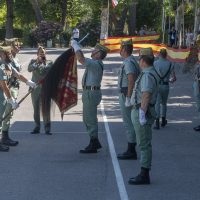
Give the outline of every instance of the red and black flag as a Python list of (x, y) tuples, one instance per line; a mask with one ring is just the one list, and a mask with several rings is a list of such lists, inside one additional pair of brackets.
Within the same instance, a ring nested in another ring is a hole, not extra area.
[(42, 101), (42, 111), (44, 114), (50, 112), (52, 103), (52, 100), (56, 103), (61, 113), (61, 117), (63, 118), (64, 112), (76, 105), (77, 105), (77, 64), (75, 56), (75, 54), (72, 48), (70, 48), (58, 57), (52, 66), (47, 75), (44, 79), (42, 85), (42, 97), (41, 95)]

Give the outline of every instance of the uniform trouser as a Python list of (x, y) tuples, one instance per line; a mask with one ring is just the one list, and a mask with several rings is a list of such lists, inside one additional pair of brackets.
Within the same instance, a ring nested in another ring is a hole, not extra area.
[[(34, 116), (35, 126), (36, 128), (40, 128), (40, 115), (41, 99), (41, 88), (40, 86), (35, 89), (34, 90), (31, 94), (33, 108), (34, 110)], [(47, 114), (46, 112), (44, 116), (43, 114), (43, 118), (45, 129), (45, 130), (48, 129), (49, 131), (50, 127), (50, 110)]]
[(195, 81), (193, 84), (194, 96), (196, 100), (196, 103), (198, 112), (200, 112), (200, 90), (198, 81)]
[[(169, 85), (159, 85), (159, 87), (156, 103), (155, 108), (157, 115), (157, 116), (155, 117), (160, 118), (160, 114), (161, 116), (162, 117), (166, 117), (167, 109), (167, 103), (169, 92)], [(161, 106), (161, 110), (160, 108)]]
[(146, 116), (147, 120), (147, 122), (144, 126), (140, 125), (139, 118), (139, 109), (134, 108), (133, 110), (132, 108), (131, 116), (135, 131), (136, 135), (137, 145), (139, 146), (140, 152), (140, 159), (141, 167), (148, 168), (150, 169), (151, 168), (152, 156), (152, 147), (151, 143), (152, 137), (152, 131), (151, 127), (155, 119), (156, 114), (155, 111), (154, 107), (153, 107), (149, 109), (148, 116)]
[(125, 94), (119, 93), (119, 100), (121, 112), (123, 120), (124, 126), (126, 130), (126, 134), (127, 140), (129, 143), (136, 143), (136, 137), (134, 128), (131, 118), (131, 109), (133, 108), (129, 107), (126, 107), (125, 104), (126, 97), (123, 95)]
[(88, 90), (83, 90), (82, 98), (83, 106), (83, 121), (86, 127), (88, 133), (91, 139), (92, 138), (98, 138), (98, 126), (97, 111), (97, 107), (100, 103), (101, 101), (102, 95), (100, 90), (92, 90), (94, 91)]
[[(4, 116), (8, 116), (6, 118), (2, 123), (2, 131), (9, 131), (10, 126), (10, 122), (13, 115), (13, 112), (10, 111), (12, 111), (12, 107), (10, 103), (7, 103), (6, 106), (4, 114)], [(19, 91), (19, 88), (17, 87), (12, 87), (10, 88), (11, 96), (15, 99), (17, 99)]]
[(4, 115), (7, 103), (7, 101), (2, 90), (0, 88), (0, 132), (2, 132), (2, 119)]

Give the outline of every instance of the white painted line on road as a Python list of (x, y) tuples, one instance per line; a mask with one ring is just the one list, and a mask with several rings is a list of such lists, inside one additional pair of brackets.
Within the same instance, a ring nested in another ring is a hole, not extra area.
[(103, 100), (101, 103), (101, 110), (105, 127), (107, 137), (109, 148), (110, 153), (114, 170), (117, 183), (120, 196), (121, 200), (127, 200), (129, 199), (128, 196), (125, 186), (123, 178), (119, 164), (116, 154), (116, 153), (112, 137), (110, 131), (110, 129), (108, 123), (107, 117), (104, 110)]
[[(70, 131), (59, 131), (61, 132), (57, 131), (51, 131), (51, 132), (56, 134), (59, 133), (72, 133), (72, 134), (76, 133), (74, 134), (78, 133), (76, 134), (83, 133), (88, 133), (86, 132), (80, 132), (76, 131), (78, 132)], [(17, 130), (19, 131), (12, 131), (12, 130), (9, 132), (16, 133), (28, 133), (32, 130), (23, 131)], [(39, 133), (44, 133), (42, 131)], [(103, 132), (98, 132), (101, 133), (105, 133)]]

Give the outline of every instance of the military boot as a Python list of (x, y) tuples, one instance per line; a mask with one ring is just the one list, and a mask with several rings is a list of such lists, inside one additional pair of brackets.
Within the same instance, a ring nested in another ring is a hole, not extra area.
[(192, 128), (196, 131), (200, 131), (200, 125), (199, 126)]
[(49, 135), (53, 135), (52, 134), (50, 130), (51, 128), (50, 124), (46, 124), (48, 125), (45, 125), (45, 134)]
[(160, 129), (160, 123), (159, 118), (156, 118), (155, 123), (154, 129), (158, 129), (156, 130)]
[(123, 152), (125, 153), (119, 154), (118, 153), (117, 158), (121, 160), (130, 160), (128, 159), (136, 160), (137, 158), (137, 154), (135, 149), (136, 143), (128, 143), (128, 146), (127, 151)]
[(9, 147), (4, 145), (0, 143), (0, 151), (3, 152), (8, 152), (9, 151)]
[(162, 117), (161, 127), (165, 127), (167, 124), (167, 122), (166, 117)]
[(149, 169), (147, 168), (143, 168), (142, 166), (140, 174), (135, 177), (129, 179), (128, 183), (132, 185), (143, 185), (150, 184), (150, 183)]
[(34, 130), (29, 133), (33, 134), (39, 134), (40, 132), (40, 127), (36, 127), (33, 129)]
[(17, 146), (19, 142), (18, 141), (14, 141), (11, 139), (10, 138), (8, 134), (8, 131), (2, 131), (2, 139), (1, 140), (2, 144), (3, 144), (7, 146)]
[(101, 148), (102, 148), (102, 147), (98, 139), (97, 138), (93, 138), (93, 140), (91, 137), (89, 145), (84, 149), (79, 151), (81, 152), (79, 153), (86, 153), (84, 154), (91, 153), (97, 153), (97, 150)]

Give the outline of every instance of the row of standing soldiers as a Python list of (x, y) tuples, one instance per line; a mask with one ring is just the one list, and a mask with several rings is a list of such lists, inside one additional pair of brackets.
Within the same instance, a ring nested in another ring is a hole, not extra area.
[[(151, 167), (152, 153), (151, 141), (152, 135), (151, 127), (156, 118), (156, 124), (155, 128), (159, 128), (160, 106), (160, 102), (162, 106), (162, 126), (166, 126), (166, 104), (169, 91), (169, 81), (174, 82), (176, 79), (173, 66), (166, 58), (166, 50), (161, 50), (160, 55), (160, 59), (154, 63), (154, 56), (151, 48), (140, 49), (139, 65), (132, 54), (133, 48), (132, 40), (127, 41), (123, 41), (121, 45), (120, 55), (125, 59), (119, 71), (118, 85), (120, 106), (124, 123), (126, 129), (128, 146), (127, 151), (118, 155), (118, 159), (137, 159), (136, 144), (139, 146), (141, 154), (141, 171), (139, 175), (129, 180), (129, 184), (150, 184), (149, 171)], [(74, 49), (76, 56), (79, 61), (86, 69), (82, 80), (83, 94), (82, 92), (83, 112), (83, 120), (90, 138), (89, 145), (79, 151), (82, 153), (97, 153), (102, 146), (98, 138), (98, 130), (97, 107), (100, 103), (102, 98), (101, 87), (101, 83), (103, 75), (104, 65), (102, 61), (107, 55), (108, 49), (98, 43), (92, 52), (91, 59), (85, 58), (77, 41), (72, 39), (71, 45)], [(32, 80), (27, 80), (22, 74), (15, 70), (14, 57), (7, 49), (1, 47), (1, 64), (0, 68), (1, 98), (1, 114), (0, 118), (2, 123), (2, 119), (6, 114), (5, 110), (9, 105), (9, 111), (15, 109), (19, 106), (16, 100), (17, 96), (13, 96), (11, 87), (17, 88), (17, 94), (19, 87), (10, 85), (10, 78), (15, 77), (26, 83), (30, 87), (34, 89), (32, 93), (32, 98), (34, 113), (35, 128), (31, 133), (36, 134), (40, 132), (40, 99), (41, 87), (36, 84), (48, 71), (53, 62), (45, 60), (45, 51), (42, 47), (38, 49), (38, 58), (31, 61), (29, 65), (28, 70), (34, 74)], [(0, 151), (8, 151), (8, 146), (16, 146), (19, 142), (11, 140), (8, 134), (8, 129), (2, 128), (2, 137), (0, 147)], [(50, 129), (50, 116), (44, 116), (45, 134), (51, 134)], [(3, 120), (3, 125), (6, 119), (9, 129), (10, 123), (10, 116)]]
[[(40, 82), (45, 76), (53, 63), (52, 61), (46, 59), (46, 52), (44, 48), (40, 46), (37, 52), (37, 58), (31, 60), (28, 66), (28, 71), (32, 73), (32, 80), (28, 80), (25, 76), (21, 74), (21, 66), (17, 57), (17, 53), (19, 52), (19, 45), (15, 40), (11, 40), (10, 46), (1, 46), (0, 49), (0, 87), (0, 128), (1, 134), (0, 151), (4, 152), (9, 151), (9, 146), (17, 146), (19, 142), (11, 139), (9, 135), (10, 122), (13, 114), (13, 110), (17, 109), (19, 106), (17, 99), (19, 92), (20, 85), (20, 81), (25, 82), (28, 87), (29, 85), (29, 90), (31, 93), (32, 102), (34, 111), (34, 116), (35, 127), (31, 133), (32, 134), (36, 134), (40, 133), (40, 120), (41, 90), (41, 86)], [(43, 117), (45, 133), (48, 135), (51, 135), (50, 112), (44, 115)]]
[[(152, 155), (152, 147), (151, 143), (152, 135), (152, 130), (151, 128), (156, 118), (155, 129), (160, 129), (160, 103), (162, 107), (161, 112), (162, 121), (161, 126), (165, 126), (167, 122), (166, 118), (167, 104), (167, 100), (169, 92), (169, 82), (177, 81), (172, 63), (167, 60), (167, 53), (165, 49), (160, 50), (160, 59), (154, 62), (154, 56), (151, 48), (146, 48), (140, 49), (139, 58), (139, 65), (138, 63), (132, 54), (133, 50), (133, 45), (132, 40), (122, 41), (121, 45), (120, 54), (124, 60), (120, 68), (118, 76), (118, 84), (119, 100), (123, 121), (125, 126), (128, 145), (127, 150), (123, 153), (117, 155), (118, 159), (137, 159), (136, 144), (140, 148), (140, 154), (141, 172), (135, 177), (129, 179), (129, 184), (150, 184), (150, 180), (149, 171), (151, 167)], [(82, 82), (83, 92), (82, 96), (83, 106), (83, 121), (87, 129), (90, 139), (89, 145), (80, 151), (80, 153), (97, 153), (100, 148), (102, 147), (98, 138), (97, 107), (102, 99), (101, 88), (101, 84), (104, 66), (102, 60), (106, 57), (108, 50), (107, 48), (101, 45), (97, 44), (91, 55), (91, 59), (85, 58), (77, 41), (72, 40), (71, 45), (76, 53), (76, 56), (80, 63), (86, 67)]]

